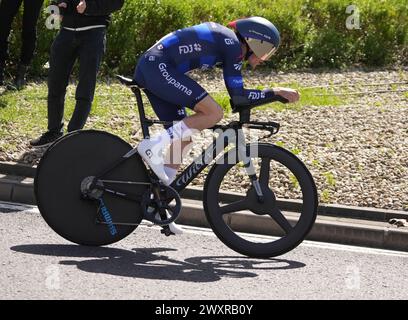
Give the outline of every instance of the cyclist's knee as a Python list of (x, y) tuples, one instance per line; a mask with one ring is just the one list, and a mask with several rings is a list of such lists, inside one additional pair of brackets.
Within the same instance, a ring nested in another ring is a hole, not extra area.
[(210, 96), (208, 96), (205, 98), (195, 106), (194, 111), (197, 113), (201, 113), (201, 114), (206, 116), (211, 119), (215, 123), (219, 122), (223, 118), (224, 114), (222, 107)]

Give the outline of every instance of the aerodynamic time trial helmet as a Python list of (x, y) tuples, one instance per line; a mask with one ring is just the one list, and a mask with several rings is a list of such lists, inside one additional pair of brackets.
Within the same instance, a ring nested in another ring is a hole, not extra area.
[(228, 26), (234, 29), (245, 41), (254, 54), (261, 60), (265, 61), (271, 58), (278, 48), (280, 44), (280, 35), (278, 30), (271, 22), (264, 18), (260, 17), (250, 17), (248, 18), (239, 19), (229, 23)]

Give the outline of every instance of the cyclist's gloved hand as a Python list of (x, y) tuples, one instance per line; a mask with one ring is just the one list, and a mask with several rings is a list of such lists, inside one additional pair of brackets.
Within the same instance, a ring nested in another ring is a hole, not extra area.
[(278, 87), (276, 88), (271, 89), (274, 93), (277, 96), (281, 98), (282, 99), (276, 99), (284, 103), (294, 103), (300, 100), (300, 93), (296, 90), (288, 88), (284, 88)]
[(285, 98), (282, 96), (277, 94), (274, 90), (275, 89), (263, 89), (262, 92), (265, 100), (269, 101), (270, 102), (274, 102), (278, 101), (284, 103), (288, 103), (289, 101)]

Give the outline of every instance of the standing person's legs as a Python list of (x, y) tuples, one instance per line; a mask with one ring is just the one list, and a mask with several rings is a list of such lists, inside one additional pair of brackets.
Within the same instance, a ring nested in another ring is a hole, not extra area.
[(82, 129), (84, 126), (89, 115), (94, 97), (97, 76), (104, 52), (105, 52), (106, 38), (106, 32), (105, 28), (98, 28), (86, 31), (82, 31), (80, 35), (79, 60), (80, 65), (79, 70), (79, 80), (76, 91), (76, 104), (74, 112), (68, 126), (68, 130), (69, 132)]
[(75, 32), (69, 31), (62, 29), (56, 37), (51, 47), (50, 58), (49, 62), (50, 66), (48, 77), (48, 131), (38, 138), (30, 141), (31, 146), (36, 147), (42, 147), (48, 145), (63, 135), (63, 120), (65, 97), (70, 75), (77, 56), (77, 44)]
[(50, 66), (48, 78), (48, 131), (60, 132), (63, 127), (63, 119), (66, 90), (69, 82), (69, 78), (78, 54), (78, 46), (75, 32), (62, 29), (57, 36), (52, 45), (50, 59)]
[(23, 0), (1, 0), (0, 5), (0, 85), (3, 81), (3, 73), (4, 75), (5, 62), (8, 57), (8, 39), (11, 29), (11, 25), (14, 17), (17, 13), (20, 6)]
[(22, 45), (21, 52), (20, 61), (15, 79), (15, 85), (17, 89), (21, 90), (26, 83), (26, 74), (30, 63), (33, 57), (36, 45), (37, 37), (37, 22), (43, 2), (43, 0), (24, 0), (24, 13), (23, 17), (22, 40)]
[(22, 31), (22, 47), (20, 63), (23, 65), (27, 66), (30, 64), (33, 57), (36, 45), (37, 37), (37, 23), (40, 13), (42, 6), (44, 0), (24, 0), (23, 30)]

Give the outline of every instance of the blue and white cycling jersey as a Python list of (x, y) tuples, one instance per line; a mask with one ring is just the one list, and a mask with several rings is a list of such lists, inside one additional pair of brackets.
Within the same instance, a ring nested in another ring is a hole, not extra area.
[(182, 120), (185, 116), (185, 106), (193, 109), (195, 105), (209, 94), (196, 82), (185, 74), (190, 71), (196, 69), (207, 69), (217, 66), (222, 67), (226, 87), (234, 103), (242, 103), (251, 100), (260, 100), (265, 98), (265, 92), (258, 90), (251, 90), (245, 89), (241, 71), (243, 60), (241, 45), (234, 31), (217, 23), (209, 22), (176, 31), (162, 38), (141, 57), (135, 71), (134, 79), (145, 91), (156, 113), (162, 121)]

